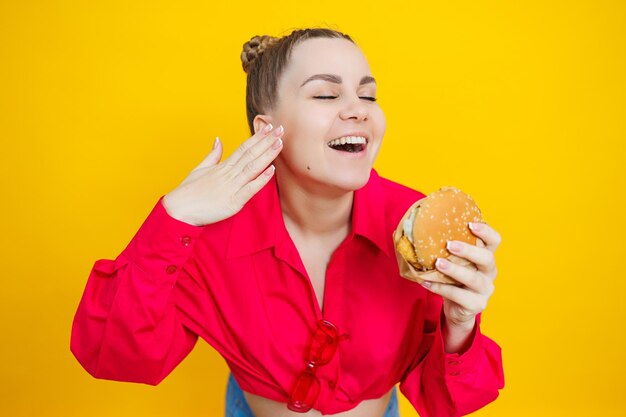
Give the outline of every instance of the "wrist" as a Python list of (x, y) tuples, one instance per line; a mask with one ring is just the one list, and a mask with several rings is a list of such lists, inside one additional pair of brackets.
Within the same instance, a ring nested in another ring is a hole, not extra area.
[(475, 326), (476, 320), (476, 315), (468, 319), (463, 321), (453, 320), (445, 316), (445, 323), (448, 328), (459, 332), (471, 332)]
[(191, 220), (180, 211), (180, 206), (177, 202), (176, 198), (169, 193), (164, 196), (162, 200), (163, 207), (169, 216), (175, 219), (180, 221), (194, 226), (199, 226)]
[(470, 320), (460, 323), (456, 323), (446, 318), (443, 324), (442, 333), (444, 344), (444, 349), (447, 354), (454, 353), (463, 354), (471, 345), (473, 332), (476, 325), (476, 319), (475, 317)]

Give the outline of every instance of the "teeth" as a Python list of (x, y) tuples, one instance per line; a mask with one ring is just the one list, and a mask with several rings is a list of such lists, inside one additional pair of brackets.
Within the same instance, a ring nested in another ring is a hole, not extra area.
[(337, 146), (347, 144), (366, 144), (367, 140), (363, 137), (357, 136), (345, 136), (347, 137), (343, 137), (336, 139), (333, 140), (328, 143), (329, 146)]

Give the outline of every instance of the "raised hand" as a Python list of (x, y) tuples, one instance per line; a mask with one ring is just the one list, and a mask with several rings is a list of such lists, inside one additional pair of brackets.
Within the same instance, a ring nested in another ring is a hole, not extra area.
[(236, 213), (271, 179), (275, 169), (271, 163), (282, 150), (282, 138), (284, 131), (282, 125), (275, 129), (269, 124), (244, 142), (226, 159), (220, 163), (223, 151), (221, 142), (216, 139), (213, 149), (207, 156), (185, 179), (182, 183), (163, 198), (163, 204), (169, 215), (181, 221), (198, 226), (214, 223), (232, 216)]

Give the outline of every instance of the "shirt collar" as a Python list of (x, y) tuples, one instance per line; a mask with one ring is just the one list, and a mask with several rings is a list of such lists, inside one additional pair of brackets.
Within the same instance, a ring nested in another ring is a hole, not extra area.
[[(227, 254), (228, 259), (251, 254), (277, 245), (288, 236), (281, 211), (275, 175), (233, 218), (231, 232), (228, 243)], [(384, 198), (379, 176), (376, 171), (372, 169), (368, 183), (360, 189), (356, 190), (353, 204), (352, 223), (352, 232), (369, 240), (389, 257), (389, 241), (392, 235), (386, 236), (385, 221)]]
[(227, 258), (232, 258), (246, 255), (260, 251), (276, 245), (287, 233), (282, 216), (275, 177), (274, 175), (271, 180), (254, 196), (244, 206), (234, 217), (228, 243)]

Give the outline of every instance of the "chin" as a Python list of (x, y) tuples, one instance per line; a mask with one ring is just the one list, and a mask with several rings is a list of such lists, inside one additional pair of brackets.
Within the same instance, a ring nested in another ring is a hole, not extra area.
[(358, 190), (366, 185), (370, 176), (371, 166), (366, 169), (351, 170), (348, 172), (343, 172), (343, 171), (332, 173), (328, 176), (328, 184), (347, 192)]

